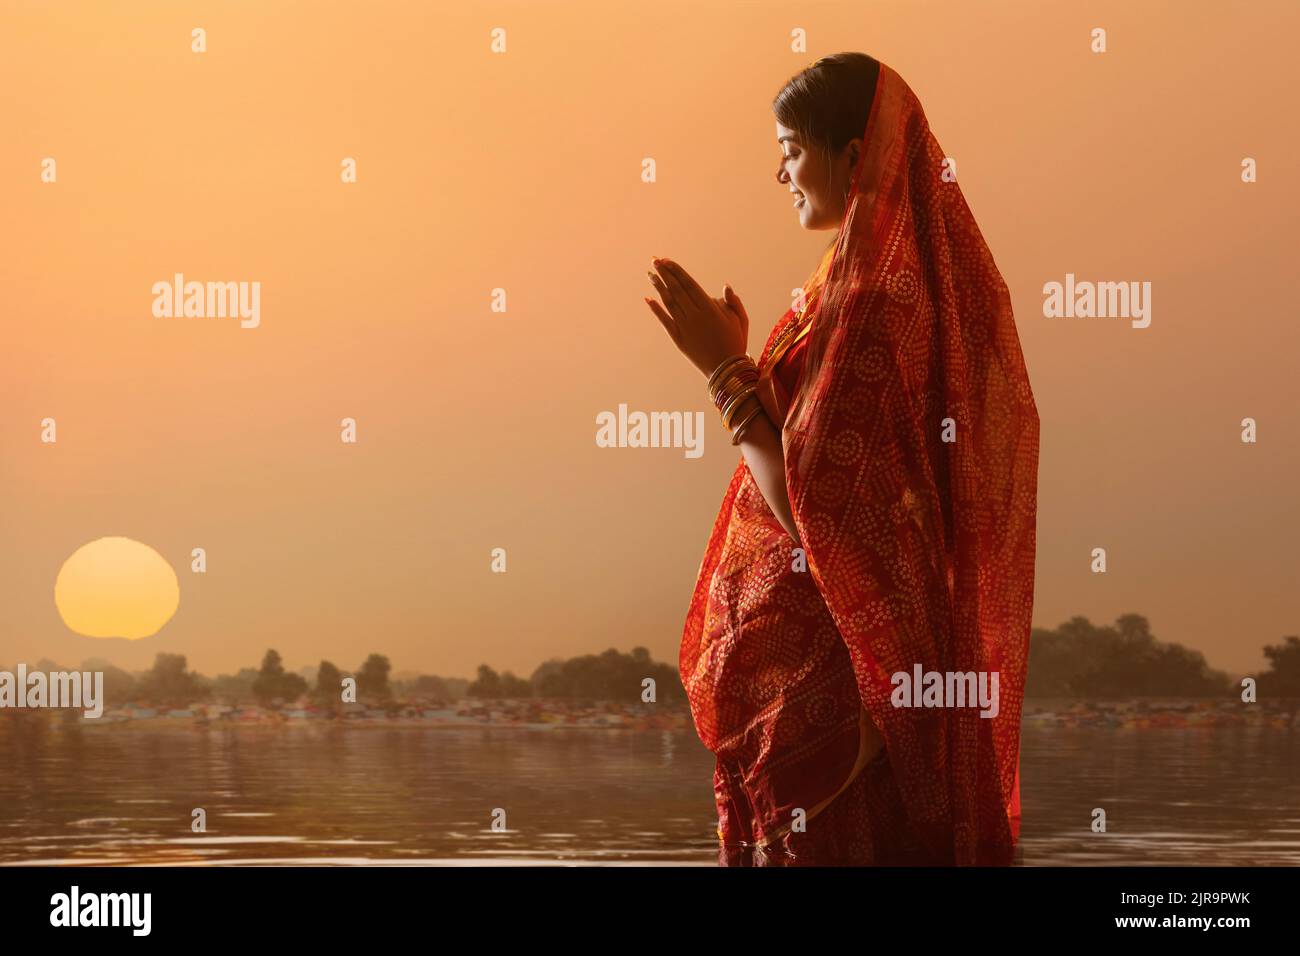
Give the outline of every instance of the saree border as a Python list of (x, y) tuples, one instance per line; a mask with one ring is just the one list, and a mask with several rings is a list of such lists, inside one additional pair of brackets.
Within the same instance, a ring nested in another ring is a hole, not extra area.
[[(844, 782), (834, 793), (820, 802), (805, 814), (804, 822), (810, 821), (825, 809), (856, 780), (870, 762), (888, 752), (882, 736), (880, 748), (871, 756), (867, 757), (867, 743), (870, 733), (871, 724), (865, 707), (859, 701), (859, 751), (854, 765)], [(784, 824), (761, 839), (754, 839), (752, 846), (764, 849), (773, 842), (786, 836), (792, 830), (793, 822)]]

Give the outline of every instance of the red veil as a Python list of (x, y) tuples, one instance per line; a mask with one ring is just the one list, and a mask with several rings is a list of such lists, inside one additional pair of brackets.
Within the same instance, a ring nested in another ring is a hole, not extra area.
[[(1034, 582), (1039, 421), (1013, 318), (1008, 291), (916, 98), (900, 75), (882, 63), (861, 153), (809, 340), (802, 378), (783, 425), (787, 488), (809, 571), (848, 652), (862, 707), (881, 733), (911, 835), (938, 861), (960, 864), (1010, 863), (1020, 829), (1018, 754)], [(966, 706), (893, 706), (894, 674), (915, 675), (921, 673), (998, 673), (996, 717), (982, 717), (977, 703)], [(744, 462), (725, 497), (702, 566), (682, 645), (681, 668), (689, 692), (702, 667), (701, 623)], [(703, 738), (714, 722), (706, 694), (692, 695), (692, 708)]]

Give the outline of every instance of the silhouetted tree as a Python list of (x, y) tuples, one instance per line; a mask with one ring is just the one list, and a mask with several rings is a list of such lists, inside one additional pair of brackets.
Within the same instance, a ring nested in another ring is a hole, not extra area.
[(1031, 636), (1026, 697), (1048, 697), (1125, 698), (1137, 696), (1202, 697), (1226, 696), (1231, 693), (1231, 682), (1225, 673), (1209, 668), (1203, 654), (1178, 645), (1159, 642), (1151, 635), (1146, 617), (1136, 614), (1119, 616), (1114, 626), (1097, 628), (1086, 617), (1076, 616), (1055, 630), (1033, 629)]
[(108, 706), (119, 706), (133, 700), (137, 692), (137, 680), (132, 674), (100, 658), (84, 660), (79, 670), (103, 673), (103, 705)]
[(467, 696), (477, 698), (501, 698), (501, 678), (492, 668), (485, 664), (481, 664), (477, 669), (477, 679), (471, 683), (467, 691)]
[(533, 687), (529, 681), (518, 677), (510, 671), (505, 671), (501, 676), (500, 685), (502, 698), (523, 698), (533, 696)]
[(281, 656), (273, 649), (269, 649), (264, 657), (260, 671), (252, 686), (253, 695), (264, 705), (271, 705), (275, 700), (286, 701), (297, 700), (307, 689), (307, 681), (298, 674), (286, 672), (283, 666)]
[(244, 704), (252, 702), (256, 699), (252, 688), (260, 673), (256, 669), (249, 667), (241, 668), (235, 675), (218, 675), (211, 684), (213, 696), (222, 701), (233, 704)]
[(467, 691), (467, 696), (488, 699), (506, 699), (530, 697), (534, 694), (534, 687), (529, 681), (519, 678), (509, 671), (499, 675), (491, 668), (486, 665), (480, 665), (478, 669), (478, 679), (471, 683)]
[(184, 655), (158, 653), (153, 668), (142, 675), (138, 684), (138, 697), (155, 704), (174, 707), (181, 706), (203, 699), (210, 694), (209, 689), (202, 685), (197, 675), (187, 671), (187, 661)]
[(548, 661), (536, 670), (531, 679), (535, 695), (549, 697), (640, 702), (643, 680), (648, 677), (655, 679), (658, 702), (685, 700), (685, 693), (676, 667), (652, 661), (646, 647), (635, 647), (630, 654), (623, 654), (612, 648), (599, 655), (587, 655), (563, 661), (557, 660)]
[(392, 695), (387, 680), (392, 667), (387, 657), (379, 654), (370, 654), (356, 675), (358, 696), (359, 700), (385, 701)]
[(316, 683), (312, 696), (314, 700), (320, 705), (334, 710), (341, 705), (342, 675), (338, 667), (331, 662), (322, 659), (317, 672)]
[(1281, 644), (1265, 646), (1263, 653), (1270, 663), (1270, 669), (1259, 677), (1258, 686), (1261, 697), (1276, 698), (1300, 698), (1300, 636), (1293, 635), (1284, 637)]

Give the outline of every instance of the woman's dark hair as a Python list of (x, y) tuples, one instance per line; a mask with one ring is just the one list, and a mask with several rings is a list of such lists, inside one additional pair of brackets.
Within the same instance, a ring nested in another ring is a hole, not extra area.
[(816, 144), (830, 152), (839, 151), (852, 139), (863, 135), (873, 101), (879, 74), (879, 62), (865, 53), (847, 52), (821, 57), (787, 82), (774, 99), (772, 108), (776, 119), (781, 125), (796, 131), (805, 143)]

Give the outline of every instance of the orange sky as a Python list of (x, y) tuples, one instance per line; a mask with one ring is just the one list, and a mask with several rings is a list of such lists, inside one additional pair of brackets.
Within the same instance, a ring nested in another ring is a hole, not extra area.
[[(1130, 610), (1147, 615), (1158, 638), (1186, 643), (1225, 669), (1260, 667), (1260, 646), (1298, 632), (1295, 239), (1299, 139), (1292, 115), (1300, 5), (1280, 0), (1231, 11), (1212, 4), (1003, 2), (546, 4), (77, 2), (7, 1), (0, 13), (0, 284), (5, 312), (0, 350), (0, 665), (46, 656), (70, 664), (98, 654), (135, 669), (168, 650), (208, 673), (255, 665), (272, 645), (293, 669), (326, 658), (348, 668), (378, 650), (398, 669), (468, 676), (481, 661), (528, 674), (542, 659), (639, 645), (672, 662), (710, 525), (738, 455), (708, 404), (703, 378), (678, 354), (642, 301), (650, 255), (673, 256), (716, 294), (730, 281), (749, 309), (755, 352), (830, 236), (802, 231), (782, 184), (770, 100), (784, 81), (820, 54), (861, 49), (891, 64), (917, 91), (1010, 288), (1042, 422), (1036, 625), (1053, 627), (1077, 613), (1103, 624)], [(180, 575), (180, 611), (157, 636), (128, 644), (72, 635), (53, 607), (54, 577), (73, 550), (103, 535), (127, 535), (157, 548)], [(189, 279), (261, 282), (261, 326), (242, 330), (236, 320), (153, 318), (151, 285), (180, 271)], [(597, 449), (595, 415), (623, 403), (635, 410), (705, 410), (707, 430), (702, 458), (674, 449)], [(1044, 318), (1042, 286), (1070, 272), (1082, 279), (1152, 282), (1153, 323)], [(1108, 548), (1109, 574), (1089, 573), (1089, 552)], [(360, 442), (339, 442), (341, 418), (357, 418)], [(1109, 53), (1089, 52), (1092, 27), (1108, 29)], [(1258, 159), (1259, 183), (1240, 183), (1242, 157)], [(1239, 421), (1259, 421), (1259, 443), (1240, 443)], [(58, 445), (38, 441), (44, 417), (58, 420)], [(340, 183), (342, 158), (357, 158), (359, 183)], [(491, 548), (507, 548), (508, 573), (490, 573)], [(207, 574), (189, 572), (191, 548), (207, 549)], [(507, 29), (507, 53), (491, 54), (489, 30)], [(489, 311), (492, 288), (507, 289), (508, 313)], [(207, 29), (208, 53), (190, 52), (193, 27)], [(40, 182), (42, 158), (57, 160), (58, 183)], [(807, 53), (789, 51), (794, 27), (808, 31)], [(656, 158), (658, 182), (640, 182), (644, 156)]]

